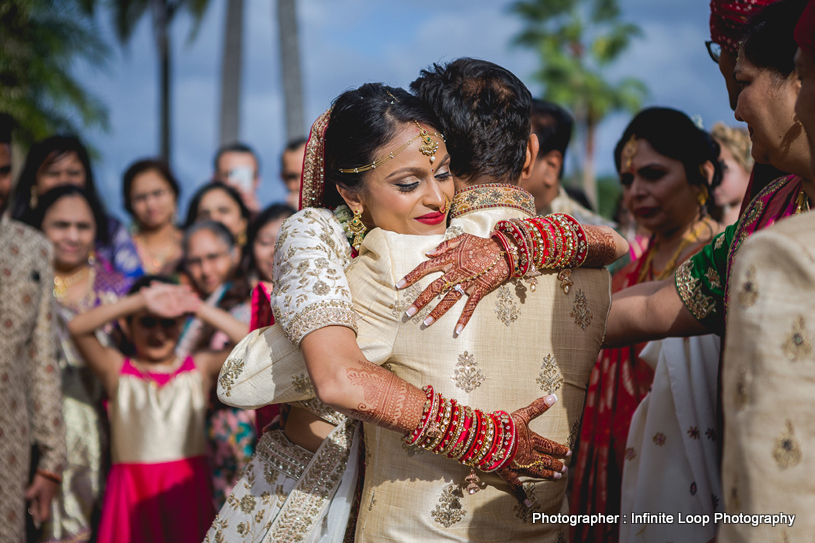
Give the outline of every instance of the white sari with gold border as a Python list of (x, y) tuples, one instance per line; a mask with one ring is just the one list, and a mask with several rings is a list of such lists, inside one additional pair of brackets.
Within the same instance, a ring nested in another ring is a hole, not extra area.
[[(268, 430), (259, 440), (255, 455), (216, 518), (204, 542), (255, 543), (284, 541), (338, 543), (344, 538), (357, 478), (357, 461), (360, 439), (359, 424), (313, 398), (313, 388), (303, 368), (296, 388), (311, 399), (292, 403), (337, 426), (314, 454), (289, 442), (280, 429)], [(273, 307), (276, 323), (272, 328), (277, 342), (302, 362), (297, 346), (305, 335), (325, 326), (340, 325), (356, 329), (354, 309), (344, 270), (351, 262), (351, 250), (340, 222), (333, 212), (325, 209), (307, 208), (289, 218), (282, 226), (275, 252)], [(226, 403), (230, 403), (233, 384), (248, 377), (245, 371), (246, 351), (261, 330), (252, 333), (237, 345), (222, 369), (218, 384), (218, 394)], [(274, 398), (258, 395), (255, 408), (271, 403)], [(282, 350), (269, 345), (264, 350), (270, 354)]]

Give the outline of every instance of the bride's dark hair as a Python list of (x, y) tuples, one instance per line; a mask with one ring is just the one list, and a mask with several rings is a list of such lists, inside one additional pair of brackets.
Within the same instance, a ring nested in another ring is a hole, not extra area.
[(391, 87), (378, 83), (369, 83), (343, 93), (335, 100), (324, 139), (325, 151), (325, 190), (324, 203), (329, 209), (345, 203), (334, 186), (339, 185), (351, 190), (360, 190), (367, 172), (353, 173), (341, 173), (339, 169), (349, 169), (370, 164), (381, 157), (380, 149), (390, 142), (402, 124), (417, 122), (437, 130), (439, 121), (424, 101), (400, 88)]

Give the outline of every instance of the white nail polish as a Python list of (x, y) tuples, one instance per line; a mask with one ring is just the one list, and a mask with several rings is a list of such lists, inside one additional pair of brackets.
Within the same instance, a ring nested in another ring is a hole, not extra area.
[(554, 474), (554, 479), (560, 479), (562, 478), (562, 474), (558, 472), (557, 472), (555, 473)]
[(457, 325), (456, 329), (455, 330), (456, 335), (460, 335), (462, 333), (464, 326), (462, 325)]
[(417, 309), (415, 307), (411, 306), (406, 312), (406, 314), (408, 317), (412, 317), (417, 313)]
[(405, 281), (404, 279), (403, 279), (396, 283), (396, 288), (399, 289), (403, 288), (404, 287), (406, 282)]
[(426, 326), (430, 326), (431, 325), (435, 322), (435, 319), (431, 317), (427, 317), (424, 322), (423, 324)]

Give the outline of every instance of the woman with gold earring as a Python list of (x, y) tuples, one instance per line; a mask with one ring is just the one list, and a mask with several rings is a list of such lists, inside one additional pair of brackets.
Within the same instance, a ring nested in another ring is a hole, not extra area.
[(145, 272), (152, 275), (169, 275), (175, 272), (182, 257), (181, 243), (182, 233), (175, 223), (179, 193), (179, 185), (169, 168), (163, 161), (150, 159), (134, 162), (124, 174), (123, 185), (124, 207), (133, 218), (135, 230), (133, 238)]
[[(631, 122), (617, 145), (615, 159), (623, 188), (624, 201), (634, 219), (653, 233), (648, 247), (641, 258), (629, 264), (614, 275), (611, 288), (615, 292), (632, 285), (670, 277), (681, 263), (705, 245), (722, 227), (708, 216), (709, 194), (720, 180), (719, 147), (704, 130), (699, 128), (684, 113), (666, 108), (650, 108), (640, 112)], [(602, 350), (591, 377), (575, 467), (572, 473), (574, 483), (571, 506), (575, 513), (620, 514), (619, 492), (626, 455), (626, 443), (632, 414), (649, 390), (654, 374), (653, 368), (638, 356), (645, 344), (630, 347)], [(595, 542), (606, 541), (605, 526), (578, 526), (574, 540)]]
[[(85, 541), (91, 538), (94, 519), (100, 508), (106, 475), (108, 434), (102, 402), (104, 396), (101, 384), (78, 353), (67, 329), (67, 323), (76, 315), (103, 304), (111, 303), (126, 293), (130, 283), (121, 274), (103, 264), (95, 257), (94, 246), (105, 241), (106, 226), (104, 213), (86, 191), (73, 185), (63, 185), (55, 188), (40, 196), (36, 212), (30, 218), (30, 224), (42, 231), (52, 244), (55, 270), (53, 294), (56, 302), (55, 326), (58, 339), (61, 379), (65, 400), (63, 407), (67, 445), (70, 452), (61, 487), (51, 506), (51, 518), (44, 526), (43, 541)], [(110, 335), (114, 329), (110, 326), (98, 332), (100, 339), (107, 344), (115, 343)]]
[[(85, 189), (90, 198), (99, 203), (99, 207), (104, 210), (104, 206), (97, 192), (88, 151), (79, 139), (73, 136), (52, 136), (36, 143), (30, 149), (14, 193), (13, 200), (10, 206), (12, 218), (25, 222), (30, 222), (36, 213), (46, 193), (56, 187), (71, 185)], [(99, 256), (116, 270), (131, 280), (144, 275), (138, 253), (128, 230), (115, 217), (105, 214), (106, 224), (105, 241), (98, 243), (95, 249)]]

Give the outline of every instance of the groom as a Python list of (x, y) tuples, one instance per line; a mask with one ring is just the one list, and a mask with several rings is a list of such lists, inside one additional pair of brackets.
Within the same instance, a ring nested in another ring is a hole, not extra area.
[[(508, 284), (485, 296), (460, 335), (455, 336), (456, 316), (444, 315), (430, 327), (422, 326), (427, 309), (406, 320), (404, 313), (421, 290), (419, 285), (399, 292), (393, 285), (422, 262), (440, 241), (434, 236), (404, 236), (376, 229), (367, 236), (358, 262), (347, 274), (356, 306), (365, 310), (360, 313), (358, 341), (371, 363), (382, 364), (417, 387), (430, 383), (445, 397), (486, 410), (520, 408), (547, 394), (556, 394), (560, 400), (542, 416), (529, 423), (533, 431), (557, 442), (572, 445), (579, 425), (587, 382), (601, 344), (610, 301), (609, 276), (605, 270), (573, 270), (574, 287), (564, 290), (555, 272), (541, 274), (534, 292), (520, 281)], [(483, 474), (484, 489), (472, 495), (464, 491), (468, 468), (443, 457), (405, 447), (399, 434), (365, 423), (366, 473), (357, 527), (357, 541), (455, 540), (566, 541), (565, 526), (531, 522), (532, 513), (568, 513), (565, 479), (523, 481), (532, 508), (520, 503), (503, 480), (492, 474)], [(535, 216), (534, 199), (516, 185), (532, 171), (538, 140), (530, 134), (531, 95), (522, 82), (504, 68), (485, 61), (464, 58), (424, 72), (410, 87), (434, 108), (449, 143), (457, 191), (451, 210), (451, 223), (447, 237), (466, 232), (486, 239), (498, 220)]]
[[(456, 336), (456, 316), (444, 315), (431, 327), (422, 326), (427, 310), (407, 318), (405, 312), (429, 279), (401, 291), (394, 284), (421, 263), (442, 240), (441, 236), (404, 236), (374, 228), (365, 239), (358, 259), (346, 271), (358, 316), (358, 342), (368, 360), (384, 367), (415, 386), (430, 384), (445, 397), (485, 411), (519, 409), (546, 395), (556, 394), (560, 400), (543, 415), (529, 423), (530, 430), (558, 442), (572, 444), (580, 424), (586, 384), (600, 348), (610, 301), (610, 280), (606, 270), (574, 269), (571, 288), (564, 288), (554, 271), (540, 275), (535, 291), (516, 280), (483, 297), (466, 328)], [(365, 422), (365, 475), (355, 539), (362, 542), (415, 541), (567, 541), (567, 525), (533, 522), (533, 513), (567, 513), (566, 477), (549, 481), (522, 478), (527, 504), (518, 501), (509, 484), (494, 473), (479, 473), (481, 489), (473, 495), (466, 491), (469, 468), (449, 459), (407, 446), (399, 433)], [(486, 239), (498, 220), (532, 217), (536, 212), (532, 197), (516, 185), (531, 172), (538, 141), (530, 133), (531, 95), (522, 82), (505, 69), (489, 62), (464, 58), (426, 72), (411, 87), (435, 108), (450, 146), (458, 192), (452, 204), (447, 239), (466, 232)], [(265, 396), (272, 401), (292, 401), (306, 398), (276, 395), (279, 390), (293, 391), (293, 378), (304, 371), (302, 365), (287, 374), (275, 365), (273, 380), (280, 385)], [(269, 349), (266, 341), (255, 341), (249, 349)], [(231, 387), (232, 403), (240, 395), (238, 382)], [(260, 360), (264, 357), (243, 353), (243, 360)], [(254, 375), (265, 370), (246, 367), (245, 374)]]

